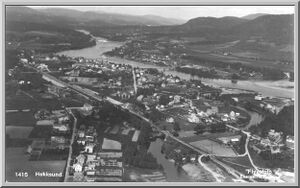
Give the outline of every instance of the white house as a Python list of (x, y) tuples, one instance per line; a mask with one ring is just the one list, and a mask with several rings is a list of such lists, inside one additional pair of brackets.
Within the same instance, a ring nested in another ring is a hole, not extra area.
[(74, 165), (73, 163), (73, 168), (75, 172), (82, 172), (83, 167), (82, 166), (80, 163), (75, 163)]
[(233, 101), (238, 102), (240, 100), (236, 97), (232, 97)]
[(94, 144), (88, 144), (85, 146), (85, 150), (83, 150), (87, 153), (93, 153), (94, 148)]
[(54, 121), (52, 120), (40, 120), (36, 122), (36, 125), (39, 126), (53, 126), (54, 125)]
[(261, 101), (264, 97), (260, 95), (257, 95), (253, 98), (256, 100)]
[(53, 128), (55, 130), (62, 133), (65, 133), (69, 131), (69, 127), (66, 125), (54, 125)]
[(165, 120), (169, 123), (174, 123), (174, 118), (172, 117), (170, 117)]
[(192, 123), (199, 123), (200, 121), (200, 119), (195, 115), (197, 114), (192, 113), (194, 114), (190, 114), (189, 118), (188, 116), (188, 121)]
[(78, 134), (79, 138), (84, 138), (85, 136), (85, 131), (81, 130), (77, 132), (79, 133)]

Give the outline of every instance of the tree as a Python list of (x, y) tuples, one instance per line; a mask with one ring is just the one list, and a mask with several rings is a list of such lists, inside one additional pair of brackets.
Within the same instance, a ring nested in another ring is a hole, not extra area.
[(162, 105), (167, 105), (170, 101), (169, 97), (166, 95), (162, 95), (159, 99), (159, 104)]
[(270, 130), (270, 129), (274, 129), (277, 132), (283, 132), (283, 134), (284, 136), (289, 135), (294, 135), (294, 105), (290, 105), (292, 106), (287, 106), (282, 109), (277, 115), (270, 113), (268, 113), (265, 119), (256, 127), (251, 128), (250, 131), (258, 134), (262, 136), (266, 136)]
[(177, 131), (177, 132), (181, 130), (180, 127), (180, 126), (178, 122), (175, 122), (173, 126), (175, 131)]
[(235, 80), (239, 79), (239, 77), (235, 72), (233, 75), (232, 73), (231, 79)]

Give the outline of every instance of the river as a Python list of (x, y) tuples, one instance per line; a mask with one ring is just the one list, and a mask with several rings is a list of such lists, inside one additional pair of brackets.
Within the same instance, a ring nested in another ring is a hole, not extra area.
[[(200, 79), (205, 84), (217, 87), (229, 88), (233, 88), (245, 90), (252, 90), (260, 93), (266, 96), (280, 97), (289, 98), (294, 98), (294, 88), (290, 88), (294, 86), (294, 82), (289, 82), (288, 80), (272, 81), (249, 81), (251, 80), (243, 81), (239, 81), (236, 83), (232, 83), (231, 80), (219, 79), (209, 79), (196, 77), (192, 77), (191, 75), (179, 72), (155, 65), (142, 63), (117, 57), (108, 57), (103, 55), (104, 52), (110, 51), (115, 48), (123, 45), (123, 42), (110, 41), (104, 38), (98, 37), (94, 37), (96, 40), (96, 46), (75, 50), (71, 50), (63, 51), (56, 54), (61, 55), (65, 55), (71, 57), (81, 57), (95, 59), (105, 59), (117, 63), (126, 64), (130, 65), (134, 67), (147, 68), (155, 68), (161, 71), (163, 71), (167, 74), (171, 74), (179, 77), (182, 79), (188, 80), (192, 78), (196, 79)], [(78, 30), (87, 34), (89, 33), (86, 31)]]
[(152, 142), (148, 150), (157, 160), (157, 162), (163, 166), (164, 171), (166, 175), (166, 178), (168, 182), (191, 182), (192, 180), (186, 173), (182, 168), (177, 168), (177, 166), (175, 166), (175, 163), (171, 161), (166, 159), (164, 154), (161, 153), (161, 149), (163, 144), (163, 141), (160, 139), (156, 139), (156, 141)]

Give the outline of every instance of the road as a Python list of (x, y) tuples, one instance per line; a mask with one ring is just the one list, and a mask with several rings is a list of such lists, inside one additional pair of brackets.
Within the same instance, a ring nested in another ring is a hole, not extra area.
[(133, 81), (134, 87), (135, 94), (137, 94), (137, 90), (136, 77), (134, 69), (132, 68), (133, 79), (134, 83)]
[(218, 174), (215, 172), (204, 163), (202, 162), (202, 158), (206, 155), (201, 155), (200, 157), (199, 155), (198, 161), (201, 166), (206, 170), (211, 173), (214, 178), (215, 178), (217, 182), (221, 182), (220, 177), (219, 179), (219, 174)]
[(74, 141), (75, 137), (77, 121), (77, 119), (74, 115), (71, 109), (67, 108), (66, 108), (69, 113), (70, 114), (72, 115), (74, 119), (73, 128), (72, 136), (71, 138), (69, 150), (69, 154), (68, 156), (66, 169), (65, 171), (64, 182), (67, 182), (69, 178), (70, 160), (71, 162), (72, 152), (72, 145)]
[(249, 114), (250, 118), (249, 123), (240, 129), (243, 130), (247, 130), (252, 126), (254, 126), (260, 123), (264, 119), (263, 116), (256, 112), (249, 111), (242, 107), (238, 106), (234, 106), (234, 107), (239, 109), (239, 110), (243, 111), (248, 114)]

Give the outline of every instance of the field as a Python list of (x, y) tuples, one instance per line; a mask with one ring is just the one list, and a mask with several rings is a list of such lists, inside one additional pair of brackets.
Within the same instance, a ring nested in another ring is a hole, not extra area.
[(5, 122), (6, 126), (12, 125), (15, 126), (28, 126), (30, 127), (35, 125), (36, 124), (36, 120), (34, 118), (34, 113), (32, 112), (14, 112), (12, 113), (6, 113), (5, 116)]
[(16, 139), (14, 138), (19, 139), (27, 139), (29, 135), (33, 128), (34, 127), (30, 127), (14, 126), (6, 126), (6, 134), (7, 134), (11, 137), (9, 138)]
[(23, 109), (30, 109), (34, 108), (38, 105), (38, 101), (24, 94), (15, 95), (9, 94), (11, 95), (6, 95), (5, 100), (5, 108), (6, 110)]
[(225, 137), (237, 135), (235, 133), (229, 132), (225, 132), (223, 133), (207, 133), (199, 135), (195, 135), (188, 137), (181, 137), (181, 141), (182, 140), (186, 142), (194, 142), (207, 139), (216, 139), (221, 137)]
[[(192, 55), (208, 60), (219, 61), (230, 63), (239, 62), (243, 64), (247, 64), (252, 66), (261, 67), (268, 67), (286, 71), (293, 71), (293, 64), (285, 64), (279, 63), (279, 60), (283, 59), (287, 61), (293, 61), (293, 47), (290, 45), (273, 46), (275, 45), (267, 43), (262, 44), (258, 43), (251, 43), (243, 41), (239, 42), (234, 40), (233, 42), (229, 42), (221, 44), (187, 44), (187, 47)], [(226, 56), (221, 53), (224, 52), (231, 52), (231, 55)], [(219, 51), (219, 54), (215, 53), (215, 51)], [(260, 58), (259, 60), (255, 60), (255, 58)]]
[(105, 150), (105, 149), (108, 150), (121, 150), (121, 143), (117, 141), (108, 139), (106, 138), (104, 138), (102, 146), (102, 149)]
[[(66, 164), (66, 161), (29, 161), (29, 155), (28, 155), (24, 153), (24, 149), (23, 147), (19, 147), (17, 148), (7, 148), (6, 151), (6, 167), (5, 171), (6, 173), (6, 177), (5, 179), (9, 182), (57, 182), (61, 180), (61, 178), (57, 177), (43, 177), (35, 176), (35, 172), (42, 172), (59, 173), (63, 172)], [(17, 172), (28, 172), (28, 177), (16, 177), (15, 173)]]
[(34, 127), (24, 126), (6, 126), (5, 133), (7, 137), (6, 138), (5, 144), (7, 148), (10, 147), (27, 147), (31, 142), (28, 138), (28, 137), (31, 132), (33, 128)]
[(191, 142), (190, 141), (190, 145), (195, 146), (197, 148), (202, 149), (209, 152), (209, 153), (224, 156), (236, 156), (236, 153), (230, 148), (213, 141), (207, 139), (199, 141)]

